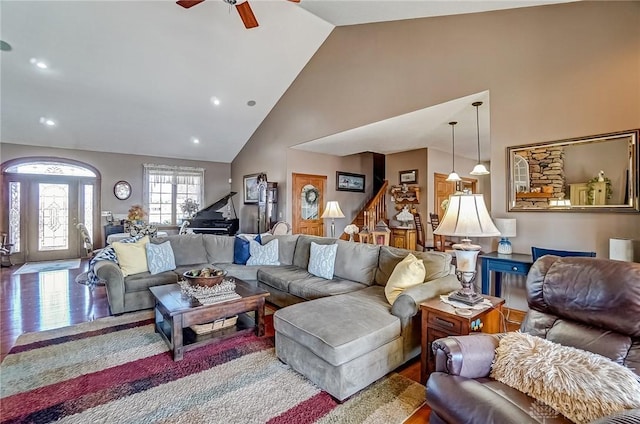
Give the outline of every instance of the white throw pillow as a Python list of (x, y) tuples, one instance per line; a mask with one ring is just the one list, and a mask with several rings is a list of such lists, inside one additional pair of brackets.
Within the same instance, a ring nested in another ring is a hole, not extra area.
[(175, 259), (173, 251), (169, 240), (159, 244), (148, 243), (146, 246), (147, 261), (150, 274), (154, 275), (162, 272), (174, 270), (176, 269)]
[(140, 273), (148, 271), (148, 268), (146, 252), (146, 246), (149, 242), (149, 237), (145, 236), (134, 243), (129, 243), (115, 242), (111, 245), (115, 252), (117, 257), (118, 263), (124, 276)]
[(398, 263), (392, 272), (385, 287), (385, 295), (390, 304), (393, 304), (397, 297), (405, 290), (410, 287), (418, 285), (423, 283), (425, 278), (426, 272), (424, 264), (422, 260), (415, 257), (413, 254), (409, 253), (402, 261)]
[(332, 279), (334, 274), (334, 268), (338, 245), (337, 244), (321, 245), (311, 241), (310, 250), (310, 257), (308, 267), (308, 272), (316, 276), (327, 279)]
[(278, 260), (279, 254), (279, 247), (278, 240), (275, 239), (263, 245), (253, 240), (249, 240), (250, 256), (245, 265), (280, 265)]

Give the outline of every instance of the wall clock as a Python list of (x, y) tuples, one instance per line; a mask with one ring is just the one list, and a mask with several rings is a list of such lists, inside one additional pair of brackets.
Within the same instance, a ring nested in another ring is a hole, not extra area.
[(114, 196), (120, 200), (125, 200), (129, 198), (131, 194), (131, 187), (129, 183), (125, 181), (121, 180), (121, 181), (116, 182), (114, 186)]

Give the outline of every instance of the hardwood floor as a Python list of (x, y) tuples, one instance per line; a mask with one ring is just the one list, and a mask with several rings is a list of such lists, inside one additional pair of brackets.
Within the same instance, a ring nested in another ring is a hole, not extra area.
[(20, 334), (57, 328), (110, 316), (105, 288), (97, 287), (92, 291), (86, 286), (75, 282), (76, 276), (87, 270), (89, 260), (83, 259), (78, 269), (12, 275), (21, 266), (4, 267), (0, 269), (0, 329), (0, 359), (4, 358)]
[[(101, 286), (91, 290), (86, 286), (75, 282), (76, 276), (86, 271), (88, 266), (88, 259), (81, 262), (79, 269), (12, 275), (20, 266), (15, 265), (7, 268), (0, 268), (1, 285), (0, 290), (0, 360), (6, 356), (20, 334), (28, 332), (34, 332), (67, 326), (110, 316), (105, 288)], [(420, 374), (420, 360), (416, 358), (397, 370), (401, 375), (419, 382)], [(424, 405), (405, 422), (409, 424), (428, 422), (429, 408)], [(271, 336), (274, 332), (270, 324), (267, 328)]]

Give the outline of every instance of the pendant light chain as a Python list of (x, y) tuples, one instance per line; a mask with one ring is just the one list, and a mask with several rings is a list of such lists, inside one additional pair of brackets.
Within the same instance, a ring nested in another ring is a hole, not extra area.
[(472, 106), (476, 107), (476, 113), (477, 135), (477, 146), (478, 162), (470, 173), (472, 175), (487, 175), (490, 173), (482, 163), (481, 164), (480, 143), (479, 120), (479, 107), (484, 103), (480, 101), (475, 101), (477, 102), (472, 103)]
[(448, 123), (451, 125), (452, 131), (452, 172), (455, 172), (455, 133), (454, 128), (457, 123), (456, 121)]
[(452, 132), (452, 171), (447, 178), (446, 181), (453, 182), (457, 182), (461, 181), (461, 179), (457, 173), (455, 171), (455, 133), (454, 126), (458, 123), (455, 121), (449, 122), (450, 126), (451, 124)]

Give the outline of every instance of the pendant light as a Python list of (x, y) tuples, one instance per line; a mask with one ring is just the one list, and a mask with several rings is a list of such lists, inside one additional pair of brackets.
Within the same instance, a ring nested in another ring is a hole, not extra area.
[(479, 124), (479, 107), (484, 103), (480, 101), (472, 103), (472, 106), (476, 107), (477, 129), (477, 142), (478, 158), (478, 162), (470, 173), (472, 175), (488, 175), (490, 172), (486, 169), (485, 165), (482, 164), (480, 160), (480, 147)]
[(457, 182), (461, 181), (461, 179), (459, 175), (455, 172), (455, 137), (454, 126), (458, 123), (455, 121), (449, 122), (450, 126), (451, 124), (452, 132), (452, 171), (446, 179), (446, 181), (453, 182)]

